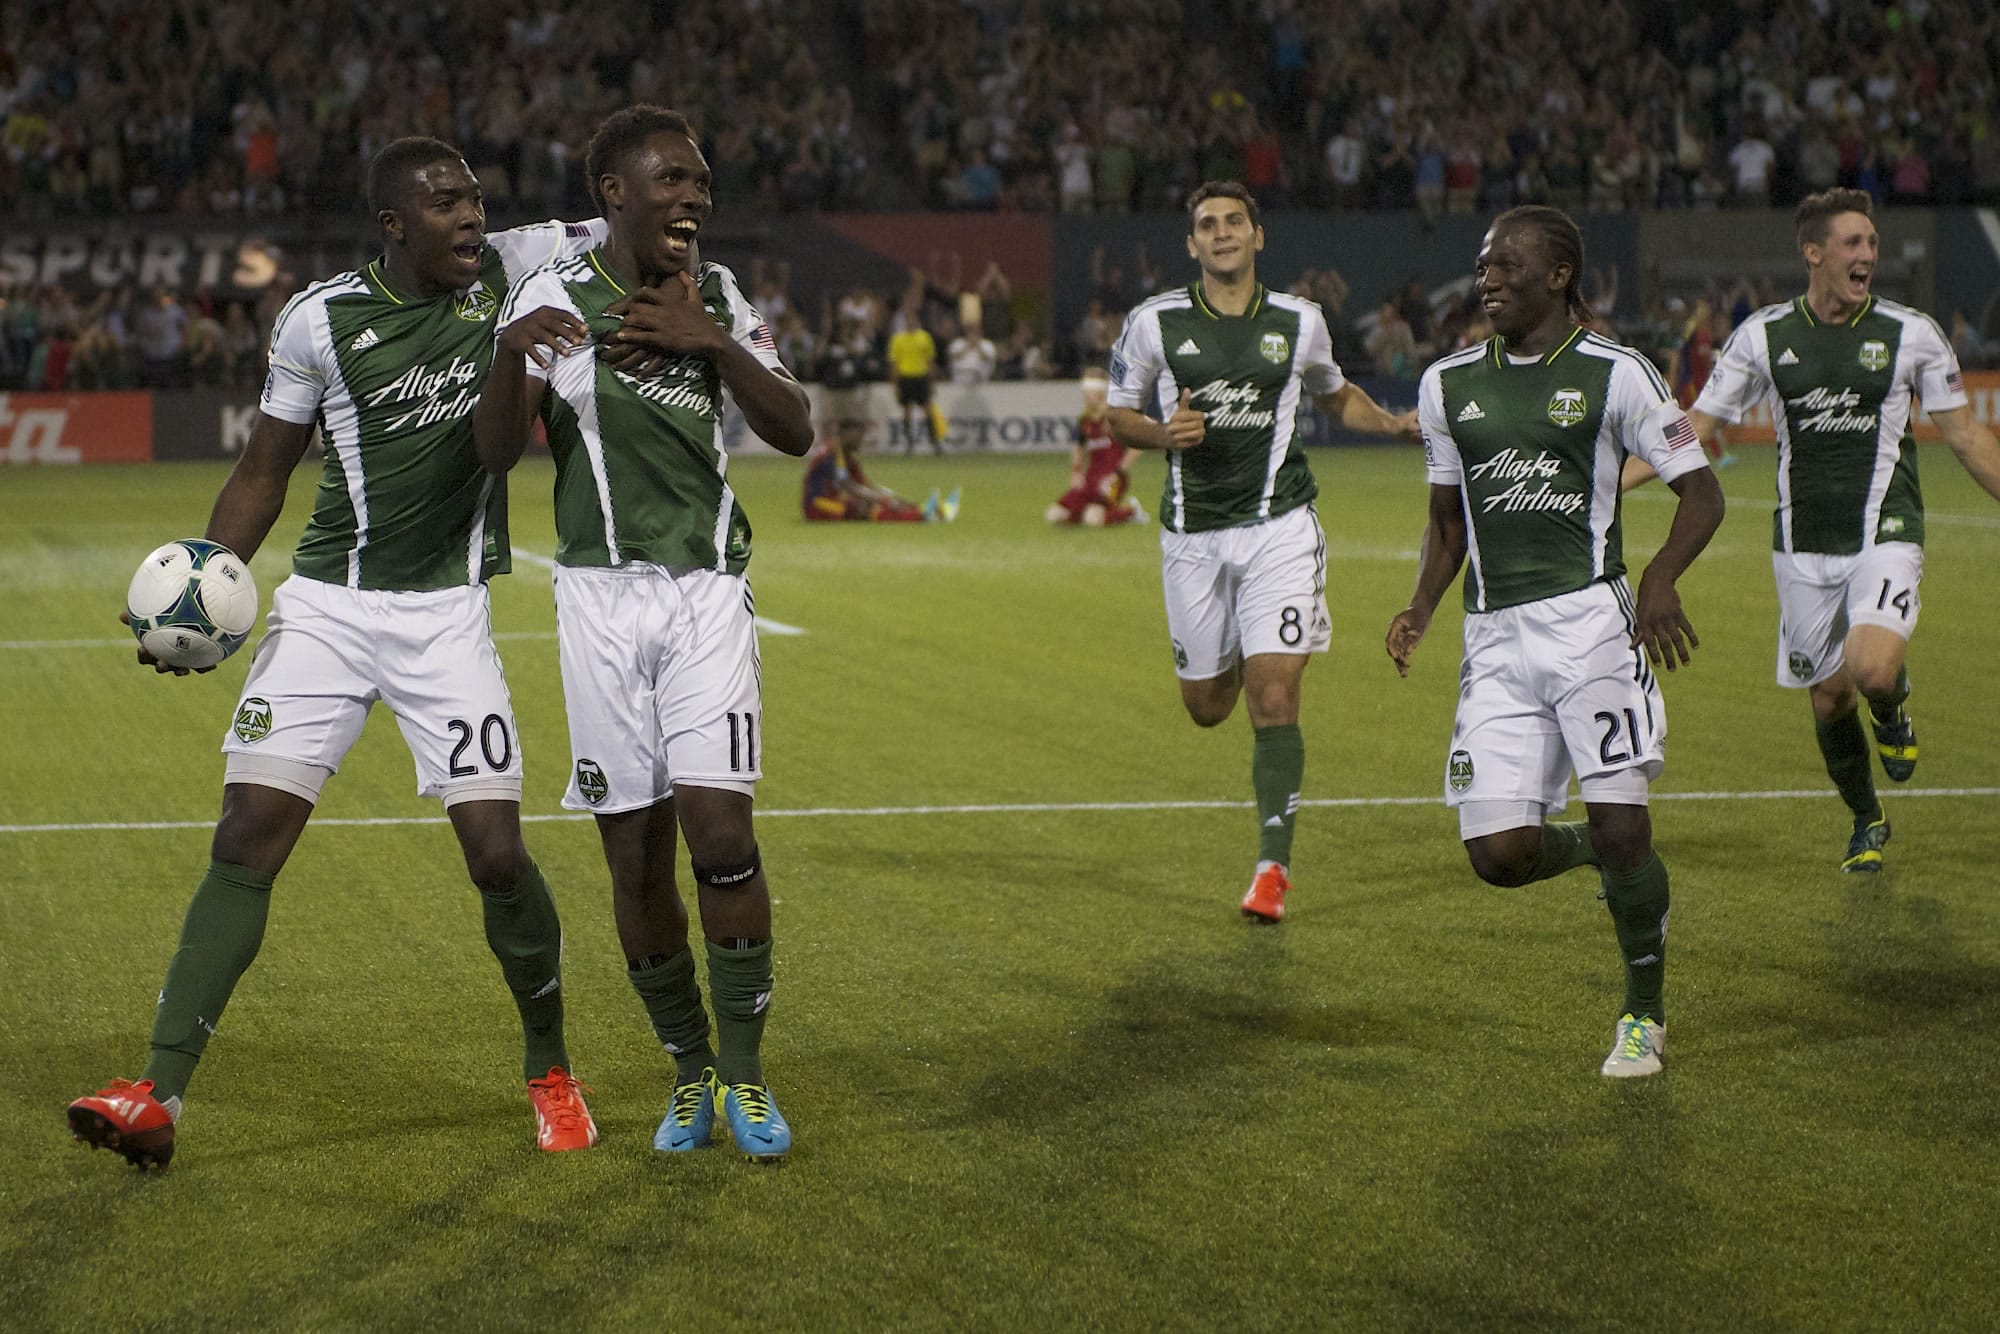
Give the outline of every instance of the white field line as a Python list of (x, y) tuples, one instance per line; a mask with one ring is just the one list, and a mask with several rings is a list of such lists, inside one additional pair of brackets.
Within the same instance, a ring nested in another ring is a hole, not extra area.
[[(760, 809), (758, 819), (886, 817), (1149, 812), (1192, 810), (1247, 810), (1255, 805), (1247, 801), (1186, 800), (1172, 801), (1021, 803)], [(0, 824), (0, 836), (52, 833), (205, 830), (213, 827), (213, 820), (196, 821), (110, 821), (37, 824)], [(1824, 800), (1834, 795), (1828, 788), (1749, 791), (1653, 792), (1653, 801)], [(1443, 807), (1440, 795), (1306, 799), (1298, 805), (1317, 808)], [(443, 816), (404, 816), (400, 817), (331, 817), (312, 820), (314, 828), (446, 825)], [(2000, 786), (1896, 790), (1895, 798), (2000, 798)], [(592, 818), (587, 812), (523, 814), (522, 823), (576, 822)]]
[[(801, 636), (807, 633), (804, 628), (777, 621), (758, 615), (754, 620), (758, 629), (766, 633), (779, 636)], [(530, 563), (552, 571), (556, 566), (552, 558), (524, 548), (514, 547), (513, 554)]]

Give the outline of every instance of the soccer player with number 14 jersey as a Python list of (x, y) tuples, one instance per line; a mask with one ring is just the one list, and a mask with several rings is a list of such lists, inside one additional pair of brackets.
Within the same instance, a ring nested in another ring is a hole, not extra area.
[(1867, 698), (1876, 750), (1889, 779), (1903, 783), (1913, 775), (1919, 750), (1906, 703), (1911, 686), (1904, 659), (1919, 616), (1924, 550), (1924, 514), (1912, 428), (1918, 400), (1968, 474), (2000, 500), (2000, 447), (1970, 409), (1958, 362), (1946, 337), (1929, 316), (1871, 294), (1879, 243), (1867, 192), (1837, 188), (1807, 197), (1795, 211), (1796, 235), (1809, 275), (1803, 296), (1757, 312), (1732, 334), (1689, 416), (1704, 441), (1764, 400), (1771, 408), (1778, 448), (1773, 564), (1780, 610), (1777, 679), (1781, 685), (1808, 689), (1823, 762), (1854, 819), (1840, 868), (1848, 872), (1879, 872), (1891, 827), (1876, 794), (1858, 698)]

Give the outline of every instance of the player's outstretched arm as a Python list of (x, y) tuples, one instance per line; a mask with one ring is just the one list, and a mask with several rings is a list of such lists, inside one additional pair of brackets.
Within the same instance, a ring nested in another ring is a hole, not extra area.
[(1467, 554), (1468, 540), (1462, 494), (1460, 486), (1431, 484), (1428, 517), (1421, 544), (1420, 571), (1410, 604), (1392, 618), (1384, 644), (1400, 675), (1406, 677), (1413, 652), (1426, 633), (1438, 603), (1455, 580)]
[(512, 321), (498, 336), (494, 359), (473, 414), (474, 443), (481, 463), (490, 473), (504, 474), (518, 462), (528, 443), (546, 391), (546, 382), (527, 374), (528, 361), (546, 371), (558, 358), (587, 345), (587, 328), (574, 313), (554, 306), (541, 306)]
[(259, 411), (246, 446), (223, 487), (212, 510), (205, 537), (228, 548), (247, 564), (261, 545), (282, 511), (290, 477), (314, 435), (315, 424), (290, 422)]
[(1712, 539), (1725, 513), (1725, 499), (1715, 474), (1708, 467), (1697, 467), (1668, 483), (1679, 499), (1669, 535), (1641, 578), (1636, 601), (1636, 626), (1631, 645), (1644, 647), (1650, 660), (1671, 670), (1689, 662), (1699, 639), (1683, 611), (1675, 582)]
[(1395, 415), (1380, 406), (1357, 384), (1348, 380), (1338, 391), (1315, 398), (1315, 403), (1324, 414), (1350, 431), (1395, 438), (1414, 443), (1420, 440), (1416, 411)]
[(1990, 429), (1977, 420), (1970, 406), (1931, 413), (1931, 417), (1961, 465), (1990, 496), (2000, 501), (2000, 447)]

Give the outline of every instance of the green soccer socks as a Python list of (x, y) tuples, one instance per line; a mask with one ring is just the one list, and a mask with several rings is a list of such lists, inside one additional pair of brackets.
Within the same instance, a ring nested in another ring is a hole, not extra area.
[(258, 953), (267, 920), (273, 879), (237, 865), (211, 862), (188, 907), (178, 948), (170, 964), (160, 996), (151, 1035), (151, 1056), (141, 1079), (152, 1079), (157, 1099), (181, 1098), (210, 1037), (214, 1032), (235, 985)]

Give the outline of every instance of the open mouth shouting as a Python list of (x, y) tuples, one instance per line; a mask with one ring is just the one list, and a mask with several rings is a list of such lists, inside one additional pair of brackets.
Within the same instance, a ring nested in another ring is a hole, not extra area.
[(689, 255), (701, 222), (695, 217), (680, 217), (668, 223), (665, 229), (665, 246), (667, 255), (684, 264)]
[(1867, 296), (1872, 279), (1873, 266), (1869, 264), (1858, 264), (1847, 270), (1845, 295), (1851, 300), (1860, 301)]

